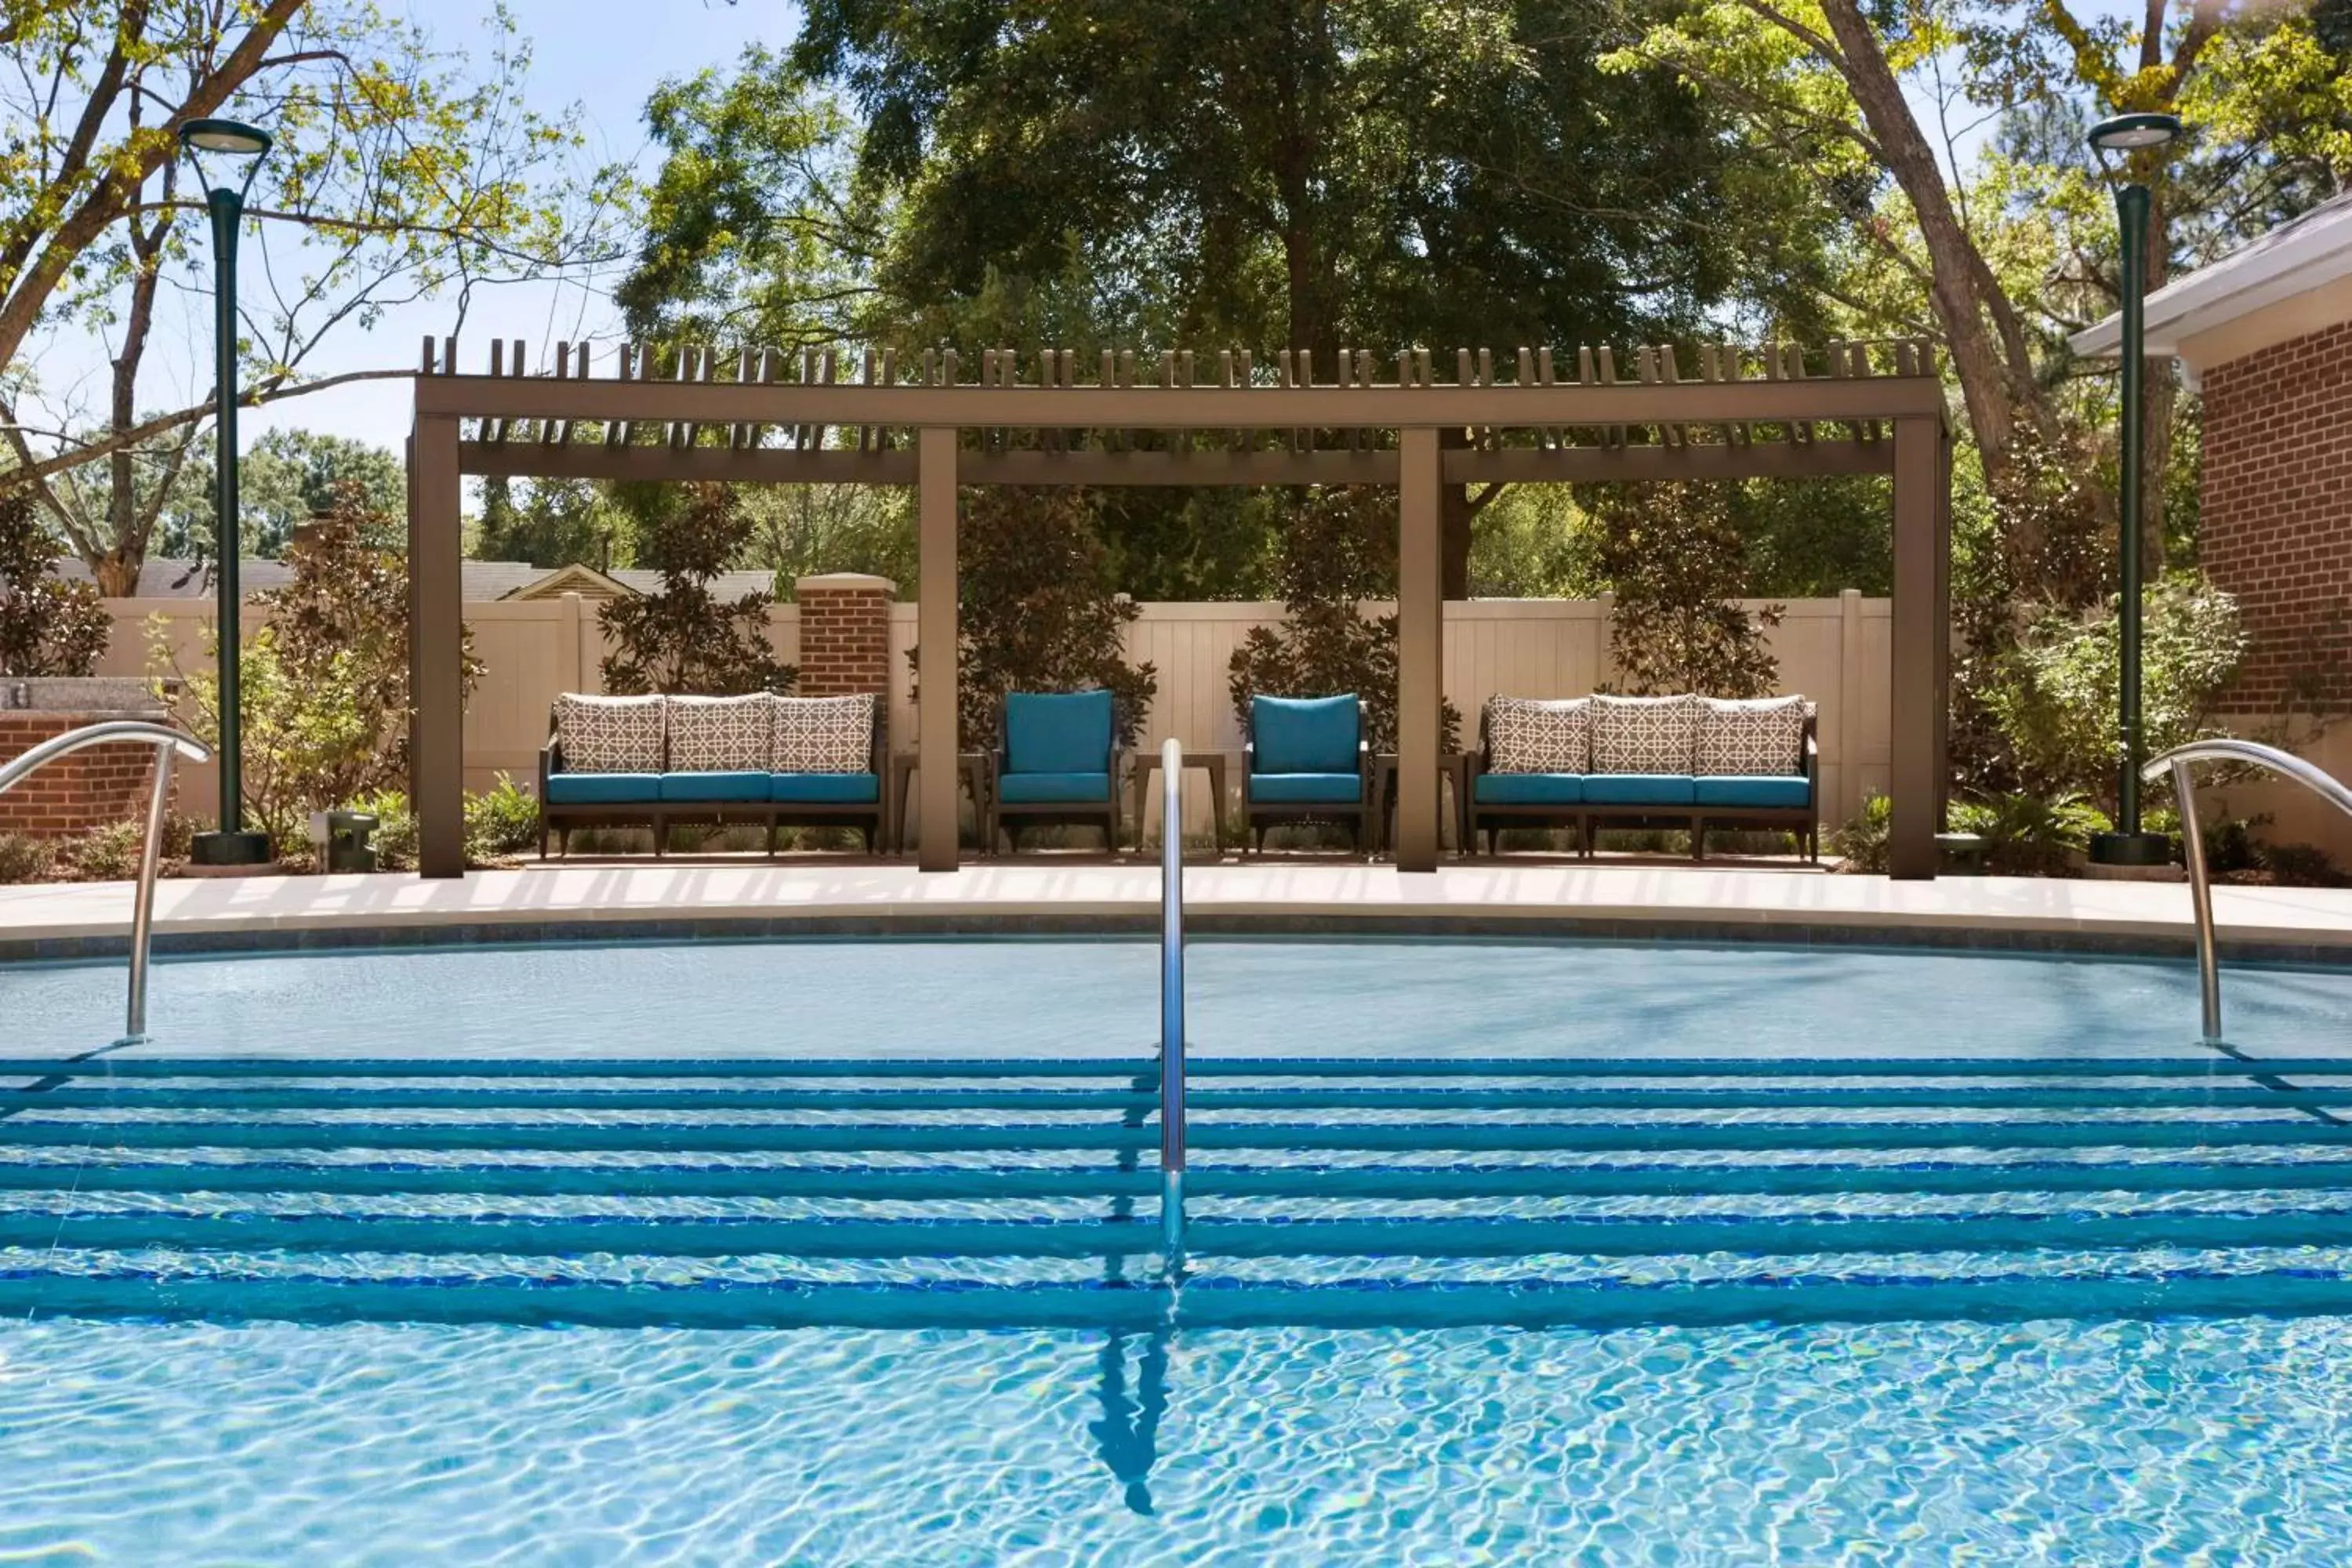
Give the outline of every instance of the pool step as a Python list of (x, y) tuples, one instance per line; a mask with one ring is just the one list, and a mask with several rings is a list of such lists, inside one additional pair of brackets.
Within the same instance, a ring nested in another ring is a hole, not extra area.
[(1161, 1257), (1153, 1065), (1141, 1059), (970, 1060), (212, 1058), (110, 1057), (8, 1065), (0, 1102), (0, 1311), (240, 1318), (684, 1323), (1089, 1321), (1465, 1321), (1574, 1323), (2352, 1309), (2352, 1058), (1644, 1060), (1196, 1060), (1189, 1105), (1191, 1215), (1180, 1286), (1170, 1288)]

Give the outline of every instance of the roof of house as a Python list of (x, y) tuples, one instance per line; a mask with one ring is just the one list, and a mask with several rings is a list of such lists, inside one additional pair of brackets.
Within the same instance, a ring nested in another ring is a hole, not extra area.
[[(589, 567), (545, 569), (522, 562), (465, 560), (460, 565), (463, 600), (469, 602), (549, 596), (572, 589), (593, 596), (615, 596), (622, 592), (650, 595), (660, 588), (660, 574), (650, 570), (619, 569), (601, 574)], [(135, 597), (166, 599), (210, 597), (215, 590), (211, 566), (184, 559), (150, 558), (142, 563)], [(292, 578), (291, 565), (278, 559), (246, 558), (239, 566), (240, 588), (247, 595), (285, 586)], [(715, 597), (729, 600), (773, 590), (774, 574), (761, 570), (721, 573), (709, 585)], [(58, 577), (87, 582), (92, 576), (85, 563), (76, 559), (60, 559), (54, 567)], [(593, 585), (599, 583), (612, 585), (599, 593)]]
[[(2195, 340), (2277, 305), (2352, 279), (2352, 192), (2323, 203), (2204, 267), (2181, 275), (2149, 295), (2145, 303), (2146, 342), (2150, 355), (2197, 358)], [(2074, 352), (2088, 358), (2113, 358), (2120, 348), (2120, 315), (2113, 315), (2069, 339)], [(2263, 345), (2233, 338), (2221, 359)]]

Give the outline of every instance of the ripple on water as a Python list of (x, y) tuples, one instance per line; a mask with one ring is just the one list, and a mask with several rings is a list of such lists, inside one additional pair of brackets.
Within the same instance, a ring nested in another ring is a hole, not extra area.
[(1893, 1325), (1568, 1332), (1260, 1331), (1150, 1335), (820, 1330), (759, 1332), (30, 1323), (0, 1328), (0, 1472), (10, 1477), (0, 1560), (386, 1562), (1278, 1563), (1692, 1561), (2101, 1563), (2221, 1555), (2269, 1562), (2335, 1563), (2352, 1519), (2352, 1321), (2306, 1321)]

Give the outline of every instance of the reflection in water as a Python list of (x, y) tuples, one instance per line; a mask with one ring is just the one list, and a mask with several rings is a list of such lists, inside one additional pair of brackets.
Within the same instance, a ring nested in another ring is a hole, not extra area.
[[(1157, 1434), (1167, 1407), (1168, 1332), (1160, 1328), (1143, 1335), (1109, 1333), (1100, 1353), (1102, 1418), (1088, 1425), (1106, 1465), (1124, 1486), (1126, 1505), (1136, 1513), (1149, 1515), (1154, 1511), (1147, 1482), (1157, 1458)], [(1134, 1396), (1127, 1393), (1128, 1341), (1142, 1338)]]

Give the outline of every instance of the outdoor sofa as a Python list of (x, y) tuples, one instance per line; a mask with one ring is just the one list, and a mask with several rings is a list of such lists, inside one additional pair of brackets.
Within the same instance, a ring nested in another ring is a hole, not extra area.
[(804, 699), (760, 694), (733, 697), (665, 696), (612, 697), (563, 693), (552, 705), (551, 736), (540, 757), (541, 854), (545, 858), (551, 830), (567, 854), (569, 831), (581, 826), (650, 826), (657, 857), (666, 852), (668, 827), (675, 824), (757, 824), (767, 827), (769, 854), (781, 826), (847, 826), (862, 833), (869, 853), (878, 844), (886, 815), (887, 704), (870, 695)]
[(992, 854), (1001, 827), (1017, 850), (1021, 827), (1045, 825), (1094, 825), (1104, 829), (1107, 848), (1116, 853), (1120, 844), (1119, 785), (1127, 765), (1127, 752), (1118, 745), (1113, 696), (1107, 689), (1065, 693), (1008, 692), (1001, 702), (997, 745), (991, 756), (993, 773), (986, 842)]
[(1819, 858), (1818, 752), (1815, 708), (1801, 696), (1735, 700), (1688, 695), (1641, 698), (1598, 695), (1569, 700), (1491, 699), (1481, 714), (1480, 746), (1470, 757), (1472, 837), (1486, 832), (1490, 854), (1499, 830), (1514, 827), (1574, 827), (1582, 856), (1592, 856), (1594, 832), (1600, 825), (1686, 829), (1695, 858), (1704, 858), (1706, 830), (1711, 826), (1775, 829), (1797, 834), (1810, 861)]
[(1354, 693), (1316, 698), (1252, 697), (1240, 791), (1244, 818), (1255, 848), (1262, 851), (1266, 827), (1282, 823), (1328, 823), (1348, 826), (1359, 854), (1372, 848), (1369, 747), (1362, 737), (1361, 703)]

